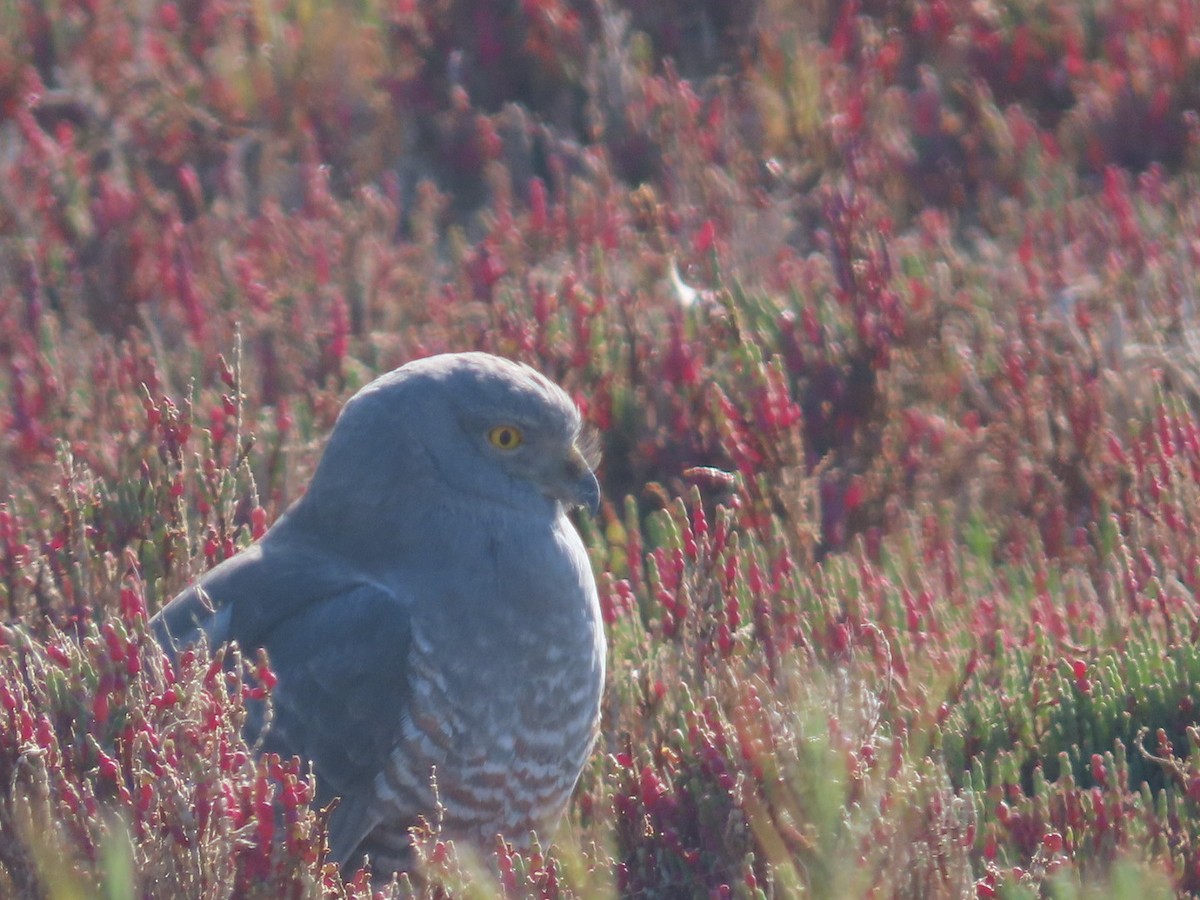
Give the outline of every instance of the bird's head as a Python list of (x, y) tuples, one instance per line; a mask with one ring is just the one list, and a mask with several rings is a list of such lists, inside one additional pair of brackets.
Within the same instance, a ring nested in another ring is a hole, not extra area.
[(335, 497), (380, 508), (393, 501), (411, 503), (414, 496), (506, 505), (525, 511), (581, 506), (596, 510), (601, 496), (595, 473), (595, 444), (584, 435), (580, 414), (567, 393), (529, 366), (483, 353), (444, 354), (415, 361), (375, 380), (356, 394), (343, 408), (308, 492), (317, 503), (329, 507)]

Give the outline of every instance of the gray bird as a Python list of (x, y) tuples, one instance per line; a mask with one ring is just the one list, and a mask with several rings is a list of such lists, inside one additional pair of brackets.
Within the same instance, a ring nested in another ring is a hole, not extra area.
[(409, 363), (362, 388), (342, 409), (307, 492), (250, 548), (217, 566), (165, 606), (152, 621), (153, 632), (170, 655), (205, 638), (212, 648), (233, 640), (245, 649), (265, 647), (278, 679), (264, 749), (312, 761), (318, 784), (317, 805), (341, 798), (329, 824), (332, 855), (344, 866), (369, 855), (378, 873), (411, 867), (410, 829), (422, 816), (432, 823), (440, 801), (443, 835), (489, 850), (498, 833), (521, 845), (532, 829), (547, 835), (561, 817), (596, 737), (605, 667), (605, 641), (590, 558), (565, 511), (574, 506), (598, 507), (599, 485), (580, 445), (581, 417), (565, 391), (529, 367), (480, 352), (437, 356)]

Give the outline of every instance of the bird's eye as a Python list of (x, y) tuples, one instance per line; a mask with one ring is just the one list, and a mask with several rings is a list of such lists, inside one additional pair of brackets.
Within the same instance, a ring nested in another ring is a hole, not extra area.
[(500, 450), (514, 450), (523, 443), (523, 435), (520, 429), (512, 425), (500, 425), (491, 429), (488, 433), (488, 438), (491, 444)]

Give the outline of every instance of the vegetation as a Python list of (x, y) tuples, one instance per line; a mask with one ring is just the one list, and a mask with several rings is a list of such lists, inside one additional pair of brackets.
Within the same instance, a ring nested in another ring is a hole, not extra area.
[[(0, 498), (0, 895), (18, 897), (699, 897), (1200, 897), (1200, 374), (1200, 5), (1190, 0), (858, 0), (854, 2), (573, 0), (269, 0), (0, 2)], [(342, 400), (374, 375), (423, 354), (477, 348), (528, 361), (567, 387), (603, 440), (604, 510), (580, 522), (598, 574), (612, 652), (602, 735), (564, 828), (534, 851), (474, 859), (425, 834), (425, 878), (384, 887), (330, 865), (307, 771), (295, 761), (258, 757), (240, 738), (245, 699), (270, 691), (269, 659), (188, 655), (173, 669), (146, 635), (145, 618), (197, 574), (249, 543), (301, 492)]]

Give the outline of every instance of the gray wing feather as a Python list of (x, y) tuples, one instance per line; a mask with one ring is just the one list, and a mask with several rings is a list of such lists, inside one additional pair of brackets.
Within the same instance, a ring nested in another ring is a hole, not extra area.
[(220, 564), (169, 603), (150, 623), (157, 639), (172, 656), (205, 638), (212, 648), (233, 639), (245, 650), (265, 647), (278, 682), (272, 694), (273, 716), (268, 732), (263, 736), (264, 707), (251, 706), (246, 737), (263, 739), (263, 749), (312, 761), (317, 777), (319, 806), (336, 796), (342, 798), (330, 821), (331, 851), (339, 863), (347, 860), (363, 837), (379, 822), (373, 813), (374, 777), (386, 766), (389, 753), (398, 742), (408, 706), (410, 618), (406, 599), (377, 583), (358, 578), (331, 562), (325, 564), (304, 550), (281, 551), (267, 540)]
[(214, 648), (228, 641), (231, 612), (229, 605), (218, 609), (207, 592), (198, 584), (191, 586), (171, 601), (150, 623), (153, 634), (159, 643), (174, 661), (184, 648), (198, 644), (203, 636), (209, 647)]
[(196, 645), (204, 635), (213, 649), (230, 640), (237, 640), (244, 649), (260, 646), (273, 627), (309, 605), (351, 591), (364, 580), (361, 575), (310, 546), (297, 533), (287, 533), (287, 515), (264, 538), (208, 571), (194, 584), (172, 599), (150, 622), (158, 641), (174, 656), (185, 647)]
[[(278, 615), (286, 614), (286, 608), (304, 604), (304, 598), (287, 589), (279, 590), (280, 578), (270, 568), (278, 563), (277, 554), (272, 552), (270, 562), (264, 566), (264, 549), (262, 544), (255, 544), (215, 567), (169, 602), (151, 621), (150, 626), (160, 643), (174, 659), (185, 648), (197, 645), (203, 636), (212, 650), (234, 638), (234, 616), (241, 606), (262, 604), (276, 610)], [(237, 639), (246, 647), (247, 629), (242, 627)], [(239, 611), (238, 621), (246, 619), (245, 611)]]
[(385, 768), (389, 755), (399, 741), (409, 697), (408, 651), (411, 625), (405, 604), (375, 585), (363, 584), (343, 595), (307, 606), (302, 612), (277, 623), (263, 642), (279, 682), (272, 694), (274, 717), (263, 748), (313, 761), (318, 783), (318, 806), (337, 796), (342, 798), (330, 826), (332, 854), (341, 864), (377, 822), (371, 815), (375, 776)]

